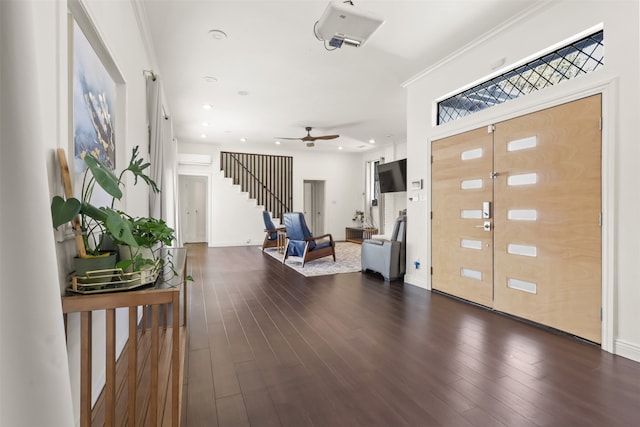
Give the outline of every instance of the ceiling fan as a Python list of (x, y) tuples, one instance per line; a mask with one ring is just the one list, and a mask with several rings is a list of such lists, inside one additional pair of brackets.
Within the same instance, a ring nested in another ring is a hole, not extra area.
[(316, 140), (328, 140), (335, 139), (340, 136), (336, 134), (332, 135), (314, 136), (309, 135), (313, 127), (306, 127), (307, 134), (308, 135), (300, 138), (292, 138), (282, 137), (277, 139), (296, 140), (300, 140), (307, 143), (306, 144), (307, 147), (313, 147)]

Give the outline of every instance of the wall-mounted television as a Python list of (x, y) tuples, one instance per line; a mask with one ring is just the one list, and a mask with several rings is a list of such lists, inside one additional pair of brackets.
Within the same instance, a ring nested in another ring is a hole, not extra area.
[(380, 191), (382, 193), (388, 193), (406, 191), (407, 187), (406, 159), (403, 159), (395, 161), (376, 165)]

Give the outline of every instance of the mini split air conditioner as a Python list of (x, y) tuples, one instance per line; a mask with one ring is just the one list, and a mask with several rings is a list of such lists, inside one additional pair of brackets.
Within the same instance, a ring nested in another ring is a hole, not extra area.
[(317, 23), (315, 29), (316, 36), (321, 40), (328, 41), (330, 46), (340, 48), (344, 44), (356, 47), (362, 46), (367, 40), (383, 23), (384, 19), (369, 11), (364, 10), (350, 4), (336, 1), (332, 1), (328, 5), (323, 14)]
[(212, 159), (210, 155), (198, 154), (182, 153), (178, 153), (178, 163), (184, 165), (196, 165), (207, 166), (212, 164)]

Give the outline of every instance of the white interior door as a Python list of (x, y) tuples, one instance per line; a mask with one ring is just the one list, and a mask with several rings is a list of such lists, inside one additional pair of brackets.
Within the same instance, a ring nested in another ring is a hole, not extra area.
[(207, 177), (201, 176), (197, 176), (181, 175), (179, 179), (180, 193), (180, 220), (183, 243), (187, 243), (206, 242), (207, 194)]
[(306, 221), (313, 235), (322, 235), (324, 232), (324, 181), (308, 180), (304, 180), (304, 192), (303, 196), (304, 204), (304, 213)]

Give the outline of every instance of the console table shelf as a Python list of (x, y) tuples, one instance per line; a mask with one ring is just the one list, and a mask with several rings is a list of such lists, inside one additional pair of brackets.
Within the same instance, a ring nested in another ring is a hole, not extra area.
[(356, 227), (346, 227), (345, 232), (345, 241), (361, 244), (363, 240), (370, 239), (373, 235), (378, 233), (378, 228)]

